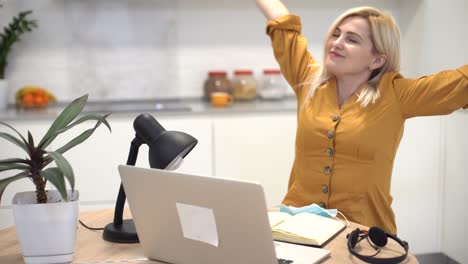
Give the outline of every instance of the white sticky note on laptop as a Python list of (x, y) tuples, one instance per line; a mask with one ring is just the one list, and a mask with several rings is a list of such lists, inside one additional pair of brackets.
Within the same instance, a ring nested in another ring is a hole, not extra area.
[(184, 238), (200, 241), (218, 247), (219, 243), (216, 221), (214, 216), (213, 209), (199, 206), (181, 203), (176, 203), (177, 210)]

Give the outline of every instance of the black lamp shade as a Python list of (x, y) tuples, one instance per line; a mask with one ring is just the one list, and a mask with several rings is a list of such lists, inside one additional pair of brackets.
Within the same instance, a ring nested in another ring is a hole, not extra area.
[(138, 138), (140, 138), (144, 143), (149, 144), (157, 139), (160, 135), (162, 133), (166, 131), (163, 126), (159, 124), (154, 117), (148, 114), (144, 113), (145, 114), (140, 114), (134, 121), (133, 126)]
[(163, 131), (156, 140), (149, 144), (149, 157), (150, 167), (153, 168), (163, 169), (167, 167), (171, 162), (179, 156), (183, 158), (193, 149), (197, 142), (195, 138), (185, 133), (176, 131)]

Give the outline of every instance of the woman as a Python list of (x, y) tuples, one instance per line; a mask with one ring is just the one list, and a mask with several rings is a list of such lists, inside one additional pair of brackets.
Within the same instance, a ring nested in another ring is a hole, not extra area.
[(399, 29), (392, 16), (370, 7), (364, 7), (348, 10), (336, 20), (329, 30), (325, 43), (323, 64), (318, 64), (307, 50), (307, 42), (301, 34), (300, 18), (289, 13), (286, 7), (278, 0), (257, 0), (257, 5), (268, 19), (267, 34), (271, 37), (274, 53), (283, 74), (295, 92), (298, 104), (295, 158), (283, 204), (299, 207), (315, 203), (326, 208), (336, 208), (344, 213), (350, 220), (368, 226), (378, 226), (390, 233), (396, 234), (395, 217), (391, 207), (392, 199), (390, 192), (393, 162), (401, 139), (405, 120), (412, 117), (447, 114), (461, 108), (468, 108), (468, 64), (454, 71), (445, 71), (429, 76), (416, 79), (407, 79), (399, 74)]

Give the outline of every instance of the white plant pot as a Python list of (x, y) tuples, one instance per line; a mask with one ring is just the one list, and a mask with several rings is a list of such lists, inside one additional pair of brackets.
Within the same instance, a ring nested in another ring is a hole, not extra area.
[(36, 199), (36, 192), (21, 192), (16, 194), (13, 199), (13, 208), (17, 233), (25, 263), (63, 263), (72, 262), (76, 238), (78, 212), (78, 202), (79, 192), (75, 190), (72, 196), (69, 191), (69, 202), (61, 202), (62, 198), (57, 190), (48, 190), (48, 203), (42, 204), (37, 204)]
[(3, 79), (0, 79), (0, 110), (4, 110), (7, 109), (8, 101), (8, 84), (7, 80)]

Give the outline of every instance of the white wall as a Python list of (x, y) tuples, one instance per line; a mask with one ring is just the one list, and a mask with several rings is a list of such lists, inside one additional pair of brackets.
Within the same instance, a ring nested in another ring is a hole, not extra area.
[(466, 225), (466, 219), (468, 219), (468, 213), (466, 209), (468, 201), (468, 193), (466, 189), (468, 185), (468, 151), (466, 147), (468, 144), (468, 113), (458, 112), (444, 122), (445, 130), (445, 141), (446, 145), (445, 154), (445, 174), (442, 175), (443, 179), (444, 194), (441, 215), (443, 216), (442, 221), (442, 251), (460, 263), (468, 263), (468, 254), (466, 240), (468, 236), (468, 228)]
[[(10, 103), (15, 91), (25, 85), (39, 85), (52, 91), (62, 100), (69, 100), (85, 93), (90, 93), (90, 100), (184, 97), (201, 97), (203, 83), (209, 70), (227, 70), (231, 76), (234, 69), (252, 69), (259, 78), (264, 68), (274, 68), (278, 66), (273, 58), (269, 39), (265, 33), (265, 18), (256, 8), (253, 0), (232, 1), (228, 0), (137, 0), (101, 0), (97, 1), (79, 0), (68, 1), (46, 0), (16, 0), (7, 2), (0, 10), (0, 25), (4, 25), (21, 10), (34, 9), (33, 17), (38, 20), (39, 28), (22, 37), (23, 41), (14, 45), (6, 75), (10, 84)], [(391, 11), (398, 17), (396, 1), (354, 1), (332, 0), (318, 3), (313, 1), (301, 2), (287, 1), (293, 11), (303, 16), (305, 34), (310, 40), (310, 50), (320, 60), (322, 42), (329, 25), (342, 11), (353, 6), (371, 4)]]
[(435, 252), (440, 251), (440, 221), (439, 219), (441, 207), (441, 189), (439, 184), (440, 172), (441, 147), (439, 142), (441, 133), (439, 117), (426, 117), (424, 118), (416, 118), (406, 122), (404, 134), (395, 159), (392, 177), (392, 189), (391, 191), (394, 201), (392, 206), (395, 212), (399, 237), (409, 242), (411, 251), (416, 253)]
[(137, 1), (117, 0), (89, 1), (85, 0), (65, 1), (43, 0), (20, 0), (18, 1), (8, 1), (0, 11), (0, 23), (4, 25), (11, 20), (12, 16), (23, 10), (33, 10), (34, 12), (30, 17), (37, 20), (39, 27), (30, 33), (23, 35), (22, 41), (14, 45), (6, 73), (10, 84), (10, 101), (12, 101), (14, 91), (25, 85), (38, 85), (53, 91), (60, 100), (69, 100), (89, 92), (91, 100), (123, 98), (131, 99), (173, 95), (178, 93), (169, 89), (177, 71), (173, 52), (175, 31), (175, 2), (170, 0), (145, 0)]

